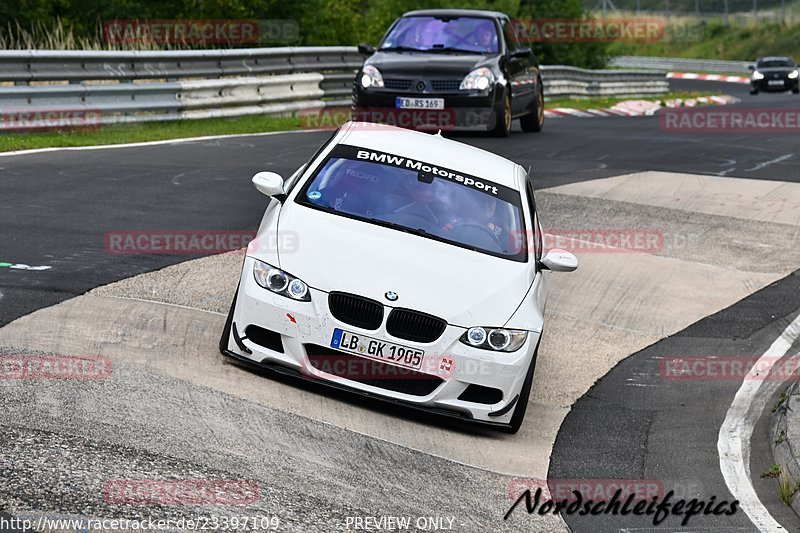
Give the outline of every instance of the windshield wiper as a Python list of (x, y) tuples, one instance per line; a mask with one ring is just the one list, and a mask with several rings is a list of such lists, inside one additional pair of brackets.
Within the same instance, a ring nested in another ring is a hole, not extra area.
[(421, 228), (411, 228), (397, 223), (375, 218), (367, 219), (370, 222), (386, 227), (388, 227), (416, 235), (428, 235), (427, 231)]
[(488, 53), (488, 52), (472, 50), (464, 49), (453, 47), (447, 47), (434, 45), (434, 47), (429, 51), (440, 52), (464, 53), (475, 54), (479, 54)]

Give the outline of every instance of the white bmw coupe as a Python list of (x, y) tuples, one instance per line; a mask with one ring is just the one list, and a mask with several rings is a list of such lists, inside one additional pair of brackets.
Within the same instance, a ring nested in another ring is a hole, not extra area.
[(256, 189), (275, 200), (268, 205), (255, 240), (249, 245), (240, 279), (220, 342), (221, 353), (241, 362), (375, 397), (516, 432), (524, 419), (544, 322), (543, 317), (550, 271), (571, 271), (578, 267), (576, 257), (563, 249), (544, 252), (531, 179), (520, 165), (485, 151), (435, 135), (375, 124), (349, 122), (342, 126), (316, 154), (287, 180), (273, 172), (261, 172), (252, 177)]

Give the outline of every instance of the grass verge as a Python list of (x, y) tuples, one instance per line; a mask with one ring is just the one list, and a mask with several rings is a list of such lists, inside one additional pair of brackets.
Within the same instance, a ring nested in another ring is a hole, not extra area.
[(800, 484), (791, 480), (788, 474), (782, 472), (780, 475), (778, 491), (779, 498), (785, 505), (790, 506), (795, 493), (800, 489)]
[(160, 122), (148, 122), (125, 124), (118, 124), (92, 128), (0, 133), (0, 151), (7, 151), (54, 147), (69, 147), (118, 144), (217, 135), (256, 133), (300, 129), (300, 117), (277, 117), (256, 115), (240, 117)]

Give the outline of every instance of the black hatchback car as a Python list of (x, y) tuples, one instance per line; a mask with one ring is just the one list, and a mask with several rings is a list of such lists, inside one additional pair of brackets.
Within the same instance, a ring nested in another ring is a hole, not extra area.
[(790, 90), (794, 93), (800, 93), (800, 70), (795, 62), (791, 57), (785, 56), (779, 56), (777, 57), (762, 57), (757, 60), (755, 66), (750, 67), (753, 71), (750, 82), (750, 90), (751, 94), (756, 94), (760, 91), (785, 91)]
[(518, 45), (508, 16), (499, 12), (455, 9), (435, 9), (408, 12), (394, 22), (386, 33), (377, 49), (365, 44), (358, 46), (361, 52), (368, 55), (354, 82), (353, 107), (356, 119), (369, 122), (384, 122), (414, 129), (468, 130), (489, 131), (500, 136), (509, 135), (512, 120), (518, 117), (523, 131), (540, 131), (544, 121), (544, 96), (539, 66), (530, 48)]

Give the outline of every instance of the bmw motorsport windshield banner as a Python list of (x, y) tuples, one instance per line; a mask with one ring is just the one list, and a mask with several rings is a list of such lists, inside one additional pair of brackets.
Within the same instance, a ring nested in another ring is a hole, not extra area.
[(348, 159), (366, 161), (409, 170), (419, 171), (421, 179), (437, 177), (449, 180), (490, 195), (517, 206), (520, 206), (520, 195), (518, 191), (503, 185), (492, 182), (488, 180), (436, 165), (406, 157), (371, 149), (347, 145), (339, 145), (330, 153), (329, 158), (344, 158)]

